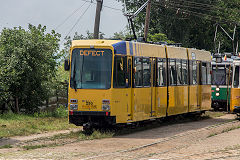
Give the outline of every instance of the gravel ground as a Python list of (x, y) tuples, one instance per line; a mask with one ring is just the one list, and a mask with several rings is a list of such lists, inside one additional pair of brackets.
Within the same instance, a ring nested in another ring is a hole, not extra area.
[[(239, 130), (240, 121), (234, 121), (235, 115), (227, 114), (217, 118), (206, 119), (204, 120), (171, 124), (158, 127), (111, 138), (92, 140), (78, 141), (71, 139), (55, 140), (55, 145), (54, 146), (28, 150), (20, 149), (22, 144), (32, 142), (29, 144), (48, 144), (49, 140), (42, 138), (40, 134), (35, 141), (31, 141), (31, 136), (18, 138), (14, 137), (7, 141), (18, 141), (11, 144), (17, 143), (21, 145), (16, 145), (12, 148), (0, 149), (0, 159), (105, 159), (120, 159), (148, 159), (146, 160), (157, 159), (161, 160), (186, 159), (192, 160), (201, 159), (230, 159), (228, 160), (240, 159), (240, 128)], [(6, 143), (6, 140), (0, 140), (0, 144)], [(45, 133), (44, 137), (51, 136)]]

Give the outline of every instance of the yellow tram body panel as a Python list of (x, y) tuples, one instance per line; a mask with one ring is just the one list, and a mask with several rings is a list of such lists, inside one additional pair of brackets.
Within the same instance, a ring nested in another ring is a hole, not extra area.
[[(208, 84), (203, 85), (199, 84), (199, 79), (197, 85), (190, 85), (189, 88), (189, 112), (199, 111), (203, 110), (210, 110), (211, 108), (211, 86), (212, 85)], [(188, 49), (188, 52), (189, 60), (196, 60), (197, 62), (197, 73), (199, 76), (200, 72), (199, 68), (200, 64), (200, 61), (210, 63), (211, 61), (211, 59), (210, 52), (203, 50), (192, 49)]]
[(156, 116), (159, 117), (166, 117), (168, 101), (167, 98), (167, 87), (156, 87), (157, 92), (156, 99), (156, 105), (155, 103), (156, 109)]
[(168, 110), (167, 112), (169, 116), (171, 115), (175, 115), (185, 113), (189, 112), (188, 111), (188, 87), (182, 86), (175, 86), (177, 87), (170, 86), (169, 89), (169, 103)]
[(198, 86), (191, 85), (190, 87), (189, 85), (189, 94), (190, 92), (189, 97), (189, 112), (193, 112), (200, 111), (200, 105), (198, 105)]
[(231, 98), (230, 105), (230, 111), (233, 112), (235, 106), (238, 106), (239, 108), (240, 104), (240, 88), (232, 88), (231, 91), (231, 96), (230, 100)]
[[(178, 85), (174, 86), (170, 86), (168, 87), (169, 99), (169, 103), (167, 111), (167, 113), (170, 117), (170, 115), (175, 115), (185, 113), (189, 112), (188, 111), (188, 90), (188, 86), (186, 85)], [(168, 59), (177, 59), (188, 60), (187, 48), (174, 47), (170, 47), (168, 46), (166, 50), (167, 50), (167, 55)]]
[(239, 59), (233, 61), (233, 70), (232, 70), (233, 72), (232, 81), (230, 97), (230, 112), (232, 113), (236, 113), (239, 119), (240, 113), (240, 82), (239, 84), (240, 78), (240, 63)]
[[(79, 107), (78, 108), (79, 111), (100, 111), (102, 108), (102, 100), (105, 99), (111, 99), (112, 93), (111, 89), (107, 90), (93, 90), (83, 89), (75, 91), (74, 89), (69, 89), (69, 101), (70, 103), (70, 99), (77, 99), (78, 101), (77, 103)], [(111, 102), (110, 100), (110, 105), (112, 105)]]
[(210, 88), (211, 90), (211, 85), (201, 85), (201, 90), (202, 94), (201, 99), (201, 110), (210, 110), (211, 108), (211, 92)]

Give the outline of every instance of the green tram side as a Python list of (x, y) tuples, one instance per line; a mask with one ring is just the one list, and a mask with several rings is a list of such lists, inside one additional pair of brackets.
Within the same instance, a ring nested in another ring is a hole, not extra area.
[(212, 84), (211, 89), (212, 87), (212, 97), (211, 95), (212, 101), (212, 108), (215, 110), (223, 110), (227, 111), (228, 110), (227, 105), (229, 108), (230, 104), (230, 95), (231, 91), (232, 73), (232, 68), (233, 60), (236, 58), (232, 56), (232, 57), (225, 60), (222, 58), (223, 59), (221, 63), (217, 63), (215, 59), (212, 60)]

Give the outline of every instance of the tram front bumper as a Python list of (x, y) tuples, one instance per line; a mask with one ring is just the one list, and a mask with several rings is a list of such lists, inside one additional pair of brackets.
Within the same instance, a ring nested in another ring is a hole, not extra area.
[(115, 116), (111, 116), (111, 114), (110, 112), (98, 111), (76, 111), (70, 110), (69, 113), (69, 122), (74, 124), (78, 126), (81, 126), (86, 123), (107, 124), (115, 124), (116, 122), (116, 118)]

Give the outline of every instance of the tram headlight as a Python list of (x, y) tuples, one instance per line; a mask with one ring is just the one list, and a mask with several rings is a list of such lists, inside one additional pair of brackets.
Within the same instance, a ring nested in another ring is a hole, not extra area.
[(220, 94), (221, 93), (216, 93), (216, 96), (219, 96)]
[(216, 90), (217, 91), (219, 91), (221, 89), (217, 87)]
[(70, 110), (77, 110), (78, 109), (78, 105), (76, 104), (70, 104)]

